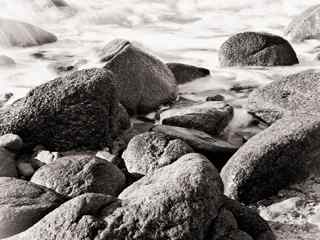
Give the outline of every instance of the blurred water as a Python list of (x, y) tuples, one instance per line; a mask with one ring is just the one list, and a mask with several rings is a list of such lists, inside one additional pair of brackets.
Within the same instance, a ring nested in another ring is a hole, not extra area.
[[(0, 46), (0, 53), (10, 57), (16, 62), (16, 66), (0, 67), (0, 93), (12, 91), (16, 98), (22, 96), (32, 87), (58, 76), (51, 66), (56, 63), (69, 63), (82, 62), (81, 68), (100, 66), (96, 52), (109, 41), (115, 38), (124, 38), (140, 42), (150, 49), (165, 61), (177, 61), (207, 67), (212, 71), (212, 77), (181, 86), (181, 91), (186, 92), (209, 91), (215, 89), (227, 89), (236, 82), (247, 82), (251, 84), (264, 84), (284, 74), (312, 68), (318, 68), (319, 63), (315, 58), (318, 53), (312, 51), (320, 42), (316, 40), (311, 40), (294, 46), (301, 63), (295, 66), (289, 67), (257, 68), (219, 68), (217, 52), (221, 44), (232, 34), (243, 31), (265, 31), (281, 35), (284, 29), (293, 17), (311, 5), (319, 3), (315, 0), (302, 1), (298, 0), (243, 0), (239, 1), (231, 0), (98, 0), (65, 0), (70, 7), (59, 8), (55, 6), (51, 0), (0, 0), (0, 17), (8, 18), (31, 23), (53, 33), (58, 37), (59, 41), (55, 43), (36, 47), (22, 48), (16, 48)], [(33, 53), (43, 53), (44, 58), (35, 58)]]

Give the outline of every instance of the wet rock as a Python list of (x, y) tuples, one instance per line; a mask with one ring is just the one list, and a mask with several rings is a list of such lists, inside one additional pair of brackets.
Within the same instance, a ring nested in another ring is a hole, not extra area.
[(210, 102), (199, 103), (187, 106), (179, 107), (174, 107), (161, 113), (160, 119), (163, 124), (200, 130), (212, 135), (218, 135), (228, 124), (231, 120), (233, 116), (233, 108), (229, 105), (222, 102), (216, 102), (208, 101)]
[(268, 33), (248, 32), (242, 32), (244, 33), (239, 33), (231, 37), (225, 42), (224, 42), (219, 51), (219, 59), (221, 66), (225, 67), (238, 66), (250, 66), (254, 65), (259, 66), (280, 66), (297, 64), (298, 60), (295, 52), (289, 43), (284, 39), (279, 36), (273, 35)]
[(173, 138), (177, 138), (182, 140), (192, 147), (195, 151), (203, 154), (214, 164), (216, 168), (221, 169), (229, 158), (236, 152), (237, 148), (231, 144), (218, 138), (215, 138), (201, 131), (179, 127), (170, 126), (164, 125), (157, 125), (151, 130), (153, 131), (162, 133)]
[(16, 152), (22, 149), (23, 145), (23, 140), (17, 135), (9, 133), (2, 136), (0, 136), (0, 147), (5, 148), (10, 151), (15, 152)]
[(318, 20), (320, 16), (320, 5), (318, 4), (319, 5), (314, 5), (310, 7), (299, 15), (293, 18), (291, 22), (285, 30), (284, 34), (288, 37), (294, 42), (300, 42), (307, 39), (317, 39), (319, 38), (320, 30), (320, 25)]
[(269, 124), (270, 124), (286, 115), (294, 115), (298, 113), (309, 115), (320, 115), (320, 109), (319, 103), (320, 99), (320, 73), (312, 71), (305, 71), (300, 73), (289, 75), (277, 81), (275, 81), (254, 91), (249, 95), (248, 104), (248, 110), (256, 116)]
[(1, 147), (0, 148), (0, 177), (16, 177), (17, 175), (17, 173), (15, 163), (14, 154)]
[(0, 178), (0, 238), (8, 237), (23, 231), (30, 227), (51, 211), (60, 205), (64, 200), (63, 198), (54, 192), (45, 188), (26, 181), (13, 178), (1, 177)]
[(194, 80), (198, 78), (204, 77), (210, 75), (210, 71), (208, 69), (204, 68), (202, 68), (186, 64), (178, 63), (167, 63), (167, 65), (169, 68), (173, 73), (175, 77), (177, 84), (183, 84)]
[(0, 29), (2, 36), (0, 39), (0, 45), (6, 46), (19, 47), (27, 47), (40, 45), (57, 41), (57, 37), (51, 33), (30, 24), (18, 21), (6, 19), (4, 18), (0, 18)]
[(121, 191), (125, 184), (125, 177), (121, 171), (114, 165), (106, 160), (100, 159), (90, 155), (75, 155), (61, 158), (50, 164), (44, 166), (37, 170), (30, 181), (43, 186), (44, 186), (57, 192), (65, 196), (71, 197), (75, 197), (84, 193), (100, 193), (108, 195), (117, 195)]
[(279, 120), (270, 127), (251, 138), (237, 151), (222, 169), (221, 174), (225, 188), (225, 194), (244, 203), (252, 203), (272, 195), (281, 189), (286, 187), (293, 183), (298, 182), (313, 173), (319, 171), (320, 165), (318, 160), (319, 156), (320, 138), (320, 123), (318, 117), (303, 114), (295, 117), (287, 117)]
[(127, 148), (124, 152), (122, 156), (125, 162), (127, 168), (129, 172), (134, 173), (145, 175), (154, 172), (155, 170), (170, 164), (172, 163), (182, 156), (193, 151), (191, 147), (183, 141), (179, 139), (173, 139), (163, 134), (159, 133), (152, 132), (148, 132), (136, 136), (130, 141)]
[(13, 133), (19, 135), (30, 148), (40, 144), (50, 151), (64, 151), (81, 148), (84, 149), (99, 149), (112, 144), (112, 138), (119, 134), (117, 125), (119, 122), (119, 103), (117, 99), (116, 91), (112, 82), (112, 75), (107, 71), (100, 69), (89, 69), (75, 72), (69, 75), (55, 79), (39, 86), (30, 91), (27, 96), (13, 103), (10, 107), (0, 114), (0, 134)]
[(100, 55), (102, 62), (106, 62), (104, 68), (110, 70), (115, 74), (116, 85), (118, 92), (119, 90), (120, 101), (130, 114), (135, 113), (146, 113), (158, 108), (162, 104), (168, 103), (174, 100), (177, 95), (177, 88), (174, 75), (166, 65), (156, 58), (152, 56), (128, 41), (119, 39), (116, 39), (105, 46)]

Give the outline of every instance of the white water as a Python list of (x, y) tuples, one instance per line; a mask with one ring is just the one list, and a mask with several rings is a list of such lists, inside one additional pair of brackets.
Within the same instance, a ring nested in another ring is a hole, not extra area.
[[(64, 0), (72, 7), (64, 10), (56, 7), (48, 0), (0, 0), (0, 16), (27, 22), (35, 25), (55, 34), (59, 38), (58, 42), (37, 47), (25, 48), (5, 48), (0, 46), (0, 53), (12, 58), (17, 64), (12, 67), (0, 67), (0, 93), (13, 92), (16, 98), (24, 95), (30, 88), (57, 76), (50, 66), (54, 63), (66, 61), (73, 62), (88, 62), (80, 68), (99, 66), (97, 54), (97, 50), (114, 38), (124, 38), (140, 42), (165, 61), (177, 61), (205, 67), (211, 69), (211, 77), (182, 86), (180, 91), (187, 92), (207, 91), (214, 89), (227, 89), (236, 82), (243, 82), (260, 85), (271, 81), (281, 75), (302, 70), (318, 68), (320, 61), (315, 60), (317, 53), (309, 53), (313, 49), (320, 44), (316, 39), (293, 45), (301, 63), (295, 66), (285, 67), (238, 69), (219, 68), (217, 51), (222, 43), (232, 34), (243, 31), (264, 31), (282, 35), (284, 29), (293, 17), (319, 1), (313, 0), (303, 1), (297, 0), (161, 0)], [(37, 59), (31, 55), (42, 51), (48, 59)]]

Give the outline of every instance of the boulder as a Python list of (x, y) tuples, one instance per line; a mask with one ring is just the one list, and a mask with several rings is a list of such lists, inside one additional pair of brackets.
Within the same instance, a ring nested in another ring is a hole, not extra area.
[(237, 147), (236, 147), (229, 143), (225, 141), (218, 138), (213, 137), (201, 131), (193, 129), (190, 129), (165, 125), (156, 125), (151, 131), (162, 133), (170, 137), (175, 138), (181, 139), (194, 149), (195, 151), (200, 153), (204, 155), (214, 164), (216, 168), (221, 169), (232, 155), (237, 151)]
[(127, 169), (130, 173), (136, 173), (144, 175), (154, 172), (157, 169), (163, 167), (172, 163), (182, 156), (193, 151), (191, 147), (183, 141), (179, 139), (175, 139), (160, 133), (152, 132), (148, 132), (135, 136), (129, 143), (127, 148), (124, 152), (122, 156), (125, 162)]
[(21, 150), (23, 146), (23, 140), (17, 135), (9, 133), (2, 136), (0, 136), (0, 147), (5, 148), (10, 151), (15, 152)]
[(146, 52), (132, 43), (128, 41), (120, 39), (116, 39), (105, 46), (100, 55), (101, 61), (106, 63), (104, 68), (112, 71), (115, 75), (116, 87), (119, 93), (120, 101), (130, 114), (137, 113), (146, 113), (156, 109), (162, 104), (168, 103), (174, 100), (177, 95), (177, 88), (174, 76), (168, 67), (158, 59)]
[(186, 64), (178, 63), (167, 63), (167, 65), (169, 68), (173, 73), (175, 77), (177, 84), (182, 84), (193, 81), (194, 80), (198, 78), (204, 77), (210, 75), (210, 71), (208, 69), (204, 68), (202, 68)]
[(243, 32), (232, 36), (226, 41), (222, 45), (219, 51), (219, 60), (222, 67), (243, 66), (283, 66), (297, 64), (299, 63), (295, 52), (289, 43), (289, 42), (279, 36), (273, 35), (268, 33), (250, 32)]
[(225, 188), (225, 194), (230, 197), (245, 203), (252, 203), (276, 194), (279, 190), (284, 188), (295, 182), (302, 180), (311, 174), (319, 172), (320, 166), (319, 155), (320, 157), (320, 126), (319, 117), (303, 114), (293, 117), (287, 117), (279, 120), (271, 126), (248, 140), (232, 157), (222, 169), (221, 174)]
[(0, 30), (1, 36), (0, 41), (0, 45), (4, 46), (17, 47), (27, 47), (40, 45), (48, 43), (57, 42), (57, 37), (51, 33), (30, 24), (18, 21), (6, 19), (4, 18), (0, 18)]
[(100, 159), (90, 155), (74, 155), (57, 159), (55, 162), (42, 167), (36, 171), (31, 179), (31, 182), (41, 185), (53, 190), (62, 195), (70, 197), (75, 197), (84, 193), (99, 193), (116, 196), (124, 188), (125, 182), (125, 177), (121, 171), (114, 165), (106, 160)]
[(27, 96), (17, 101), (0, 114), (0, 134), (14, 133), (20, 136), (24, 141), (27, 146), (31, 148), (37, 145), (43, 145), (47, 150), (54, 151), (64, 151), (81, 148), (84, 149), (100, 149), (107, 145), (111, 145), (114, 137), (118, 135), (119, 111), (119, 104), (112, 76), (109, 72), (101, 69), (89, 69), (85, 70), (77, 71), (69, 75), (52, 80), (37, 87), (30, 91)]
[(289, 75), (277, 81), (274, 81), (254, 91), (249, 96), (247, 109), (253, 114), (267, 123), (270, 124), (286, 115), (294, 115), (298, 113), (309, 115), (320, 115), (320, 109), (319, 103), (320, 99), (320, 73), (308, 70), (300, 73)]
[(233, 107), (229, 105), (222, 102), (216, 102), (211, 101), (207, 102), (194, 104), (187, 106), (178, 107), (174, 107), (161, 113), (160, 118), (162, 124), (175, 126), (195, 129), (206, 132), (211, 135), (218, 135), (226, 127), (233, 117)]
[(300, 42), (307, 39), (317, 39), (319, 38), (320, 30), (320, 25), (318, 20), (320, 16), (320, 5), (318, 4), (310, 7), (304, 11), (299, 15), (293, 18), (293, 19), (287, 27), (284, 32), (285, 36), (287, 36), (291, 41), (296, 42)]
[(0, 148), (0, 177), (17, 177), (17, 172), (15, 164), (14, 154), (1, 147)]
[(13, 178), (4, 177), (0, 177), (0, 238), (8, 237), (23, 231), (30, 227), (51, 211), (57, 207), (65, 201), (63, 197), (52, 191), (32, 183), (26, 181)]

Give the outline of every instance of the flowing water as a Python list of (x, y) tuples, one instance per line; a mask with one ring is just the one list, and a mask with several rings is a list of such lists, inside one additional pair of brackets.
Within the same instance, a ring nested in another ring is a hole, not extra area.
[[(59, 40), (55, 43), (35, 47), (23, 48), (16, 48), (5, 46), (0, 46), (0, 55), (7, 55), (16, 62), (15, 66), (0, 66), (0, 93), (14, 92), (14, 99), (24, 95), (30, 88), (54, 78), (57, 74), (53, 66), (57, 64), (76, 64), (81, 68), (100, 66), (98, 52), (107, 42), (115, 38), (124, 38), (141, 43), (165, 61), (176, 61), (205, 67), (211, 69), (211, 77), (180, 86), (180, 91), (186, 93), (218, 91), (226, 90), (236, 83), (243, 83), (256, 86), (267, 83), (278, 78), (282, 75), (307, 69), (319, 69), (320, 63), (316, 58), (318, 52), (313, 49), (320, 44), (318, 40), (310, 40), (293, 46), (297, 53), (300, 61), (299, 65), (287, 67), (253, 68), (220, 68), (217, 53), (220, 46), (230, 35), (243, 31), (262, 31), (274, 33), (282, 36), (285, 28), (292, 18), (311, 5), (319, 3), (315, 0), (302, 1), (298, 0), (243, 0), (239, 1), (231, 0), (92, 0), (65, 0), (70, 7), (59, 8), (53, 5), (51, 0), (0, 0), (0, 16), (33, 24), (55, 34)], [(3, 41), (0, 30), (0, 43)]]

